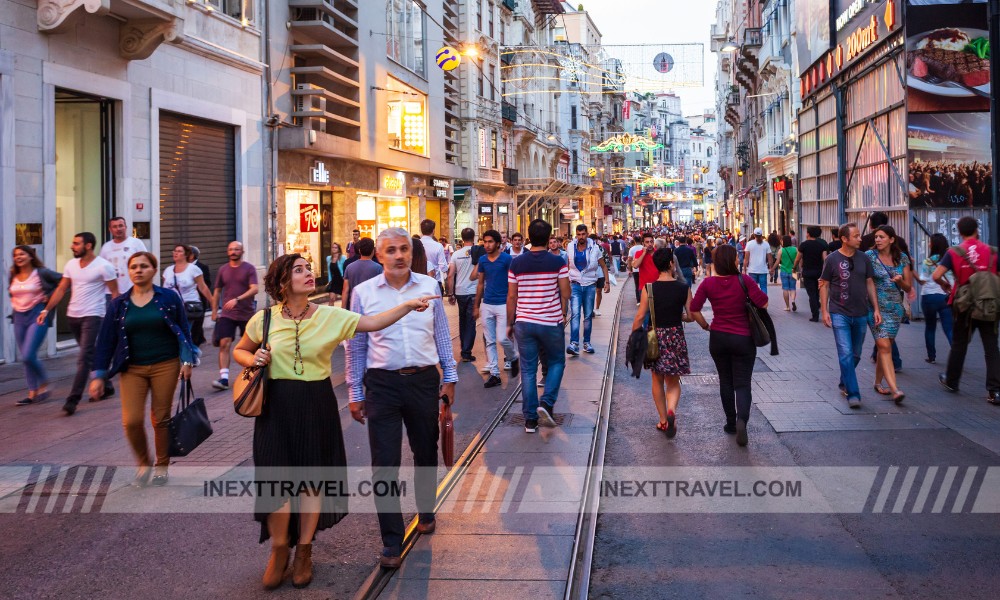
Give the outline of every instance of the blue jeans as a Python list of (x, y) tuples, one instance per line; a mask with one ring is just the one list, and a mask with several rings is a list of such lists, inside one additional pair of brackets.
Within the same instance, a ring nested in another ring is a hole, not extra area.
[(947, 294), (926, 294), (921, 297), (921, 306), (925, 319), (925, 342), (928, 359), (936, 360), (936, 349), (935, 345), (937, 320), (940, 318), (942, 328), (950, 346), (953, 338), (953, 316), (951, 308), (947, 305)]
[(579, 331), (580, 327), (581, 313), (584, 321), (583, 330), (583, 343), (590, 343), (592, 326), (592, 321), (596, 295), (596, 284), (584, 285), (571, 283), (571, 304), (570, 339), (571, 343), (578, 343), (580, 336)]
[(855, 398), (860, 399), (860, 391), (856, 373), (856, 366), (860, 363), (862, 350), (868, 325), (868, 316), (850, 317), (839, 314), (831, 314), (832, 327), (834, 332), (841, 374), (840, 382), (845, 388), (848, 398)]
[(37, 355), (39, 348), (45, 341), (47, 332), (51, 323), (51, 318), (43, 325), (38, 325), (36, 319), (45, 306), (45, 302), (40, 302), (30, 310), (23, 312), (13, 311), (13, 319), (15, 338), (19, 355), (24, 365), (27, 386), (30, 391), (35, 391), (48, 383), (47, 373)]
[(686, 284), (689, 288), (693, 286), (694, 273), (692, 268), (681, 268), (681, 272), (686, 281)]
[(768, 273), (748, 273), (749, 276), (757, 283), (761, 290), (766, 293), (768, 281)]
[(526, 322), (516, 322), (514, 328), (520, 356), (520, 362), (522, 390), (522, 414), (526, 420), (537, 419), (537, 410), (539, 403), (537, 388), (537, 373), (540, 350), (544, 353), (546, 363), (545, 385), (541, 401), (551, 407), (555, 404), (563, 375), (566, 360), (565, 349), (564, 325), (543, 325)]

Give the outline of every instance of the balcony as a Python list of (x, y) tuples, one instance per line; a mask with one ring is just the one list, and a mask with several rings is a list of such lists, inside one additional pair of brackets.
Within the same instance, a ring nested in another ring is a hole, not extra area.
[(763, 40), (761, 28), (747, 28), (744, 30), (743, 41), (743, 48), (758, 49), (762, 46), (762, 40)]
[(502, 0), (501, 5), (511, 11), (514, 11), (517, 7), (518, 3), (517, 0)]
[(501, 105), (502, 119), (511, 123), (517, 123), (517, 111), (516, 106), (508, 102), (503, 101)]
[[(118, 26), (118, 50), (121, 57), (127, 60), (142, 60), (148, 58), (164, 42), (181, 43), (185, 42), (183, 2), (177, 2), (177, 7), (171, 0), (37, 0), (36, 27), (40, 33), (63, 33), (71, 31), (80, 24), (85, 14), (107, 15), (120, 22)], [(5, 24), (11, 20), (5, 16), (3, 20)]]
[(503, 170), (503, 180), (506, 185), (510, 186), (514, 186), (518, 185), (519, 177), (519, 173), (517, 169), (505, 168)]
[(477, 174), (477, 180), (480, 182), (485, 182), (494, 184), (505, 185), (503, 174), (503, 170), (499, 169), (488, 168), (482, 167), (478, 167), (476, 172)]

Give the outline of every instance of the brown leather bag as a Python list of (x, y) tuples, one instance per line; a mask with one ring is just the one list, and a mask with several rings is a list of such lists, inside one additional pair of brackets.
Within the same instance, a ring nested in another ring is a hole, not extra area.
[(440, 442), (443, 462), (449, 468), (454, 465), (454, 432), (453, 415), (451, 409), (451, 402), (446, 395), (441, 397), (442, 404), (439, 416)]
[[(267, 376), (267, 366), (252, 365), (243, 369), (239, 376), (233, 381), (234, 410), (238, 415), (250, 418), (261, 416), (266, 399), (265, 391)], [(261, 347), (267, 347), (271, 316), (271, 309), (266, 307), (263, 311), (263, 335), (261, 343)]]

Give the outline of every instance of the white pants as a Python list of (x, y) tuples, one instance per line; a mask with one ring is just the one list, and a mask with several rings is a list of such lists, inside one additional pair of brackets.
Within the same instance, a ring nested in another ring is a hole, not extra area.
[(507, 336), (507, 305), (493, 305), (482, 303), (480, 307), (480, 311), (486, 344), (487, 364), (491, 374), (499, 376), (497, 342), (503, 346), (506, 361), (511, 362), (519, 358), (514, 344)]

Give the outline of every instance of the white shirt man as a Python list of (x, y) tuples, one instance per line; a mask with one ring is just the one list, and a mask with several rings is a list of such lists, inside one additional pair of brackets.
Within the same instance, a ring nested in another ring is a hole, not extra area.
[(770, 251), (770, 247), (763, 237), (763, 231), (758, 227), (754, 232), (754, 238), (750, 240), (746, 243), (745, 256), (745, 260), (746, 271), (758, 284), (761, 289), (766, 291), (767, 280), (767, 276), (769, 272), (767, 261)]
[(448, 265), (443, 245), (438, 242), (434, 237), (434, 230), (437, 224), (429, 218), (420, 223), (421, 231), (421, 235), (420, 240), (426, 254), (428, 274), (436, 279), (439, 283), (443, 283), (447, 275)]
[(131, 289), (132, 284), (128, 275), (127, 262), (130, 256), (137, 252), (148, 250), (141, 241), (128, 235), (128, 229), (125, 219), (121, 217), (114, 217), (109, 223), (109, 231), (113, 237), (100, 248), (99, 257), (111, 263), (116, 273), (118, 293), (124, 293)]

